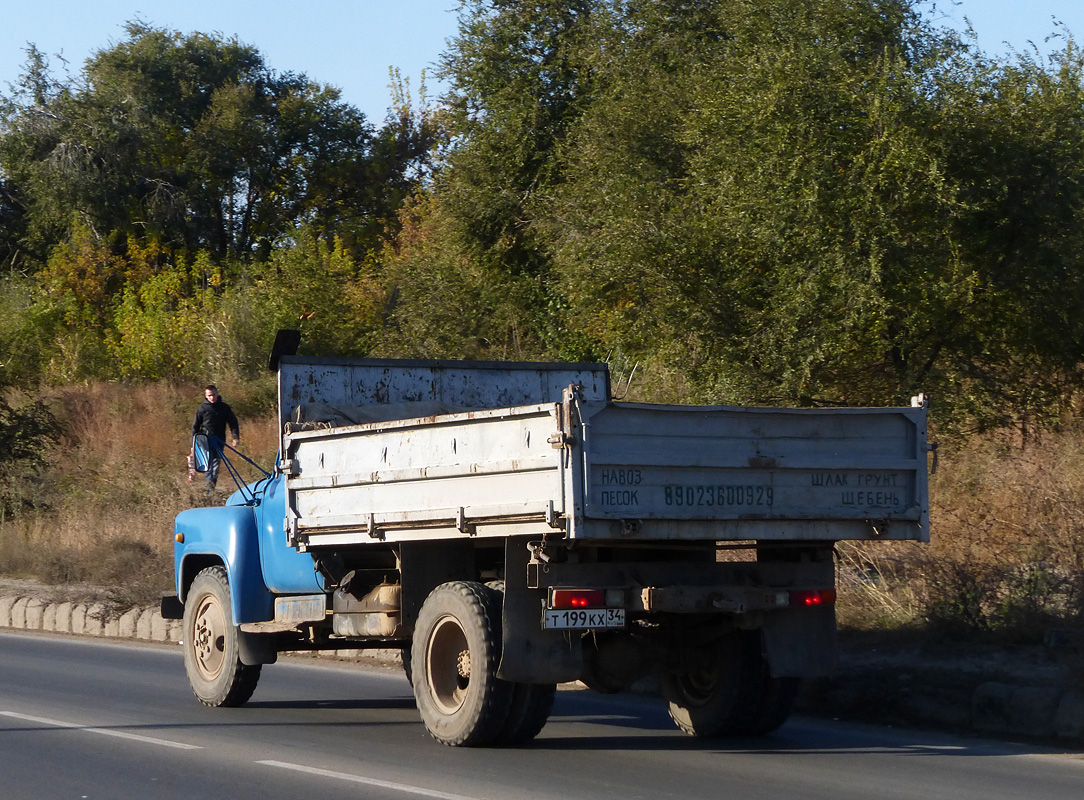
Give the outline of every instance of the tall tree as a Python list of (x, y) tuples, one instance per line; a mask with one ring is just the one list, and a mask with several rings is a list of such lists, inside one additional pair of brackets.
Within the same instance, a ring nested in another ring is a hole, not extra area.
[(941, 347), (938, 367), (954, 380), (959, 400), (970, 416), (998, 422), (1055, 419), (1071, 407), (1068, 403), (1081, 386), (1084, 352), (1084, 54), (1070, 35), (1061, 50), (1045, 58), (1024, 53), (1006, 61), (992, 61), (979, 54), (967, 54), (943, 82), (939, 108), (947, 178), (958, 187), (959, 211), (949, 222), (949, 234), (968, 273), (953, 317), (936, 343)]
[[(212, 364), (249, 365), (258, 359), (237, 350), (250, 345), (250, 319), (236, 293), (244, 287), (306, 285), (305, 291), (294, 293), (299, 305), (355, 297), (362, 308), (355, 314), (320, 309), (322, 321), (371, 316), (371, 273), (404, 198), (428, 177), (429, 149), (442, 135), (439, 117), (401, 97), (379, 131), (333, 90), (298, 74), (273, 72), (256, 48), (219, 35), (187, 34), (130, 22), (125, 40), (93, 54), (74, 80), (55, 80), (45, 57), (31, 46), (26, 73), (0, 105), (0, 260), (33, 278), (27, 319), (49, 327), (40, 338), (24, 335), (27, 326), (5, 326), (39, 351), (33, 359), (50, 381), (103, 376), (192, 376)], [(337, 256), (322, 293), (309, 284), (319, 282), (282, 251), (316, 252), (316, 243)], [(25, 282), (0, 284), (4, 306), (24, 306)], [(225, 333), (231, 313), (246, 320), (244, 333)]]
[[(948, 414), (983, 425), (1053, 414), (1084, 378), (1084, 302), (1079, 261), (1082, 199), (1081, 54), (1073, 43), (1051, 60), (993, 60), (933, 23), (913, 0), (588, 0), (575, 4), (475, 0), (466, 4), (459, 37), (445, 62), (459, 139), (410, 239), (396, 255), (406, 275), (445, 276), (458, 260), (471, 283), (506, 287), (441, 346), (522, 339), (525, 329), (549, 356), (594, 352), (644, 364), (670, 382), (654, 395), (729, 402), (844, 403), (904, 402), (917, 389), (936, 393)], [(448, 321), (412, 329), (445, 332), (457, 319), (433, 292), (404, 291), (397, 315)], [(428, 237), (438, 232), (445, 247), (434, 248)]]
[(302, 74), (273, 72), (255, 48), (217, 35), (183, 34), (134, 22), (127, 25), (127, 38), (89, 58), (81, 74), (81, 82), (51, 91), (45, 65), (37, 65), (5, 104), (0, 137), (0, 163), (7, 183), (23, 194), (28, 217), (44, 245), (55, 244), (76, 220), (101, 236), (155, 238), (170, 248), (209, 252), (215, 259), (248, 259), (276, 243), (298, 223), (315, 224), (330, 234), (362, 232), (358, 246), (373, 247), (380, 222), (391, 216), (402, 192), (384, 193), (384, 185), (408, 170), (427, 144), (414, 142), (389, 154), (384, 146), (376, 165), (373, 149), (382, 142), (361, 113), (341, 100), (337, 90), (310, 81)]
[[(392, 287), (394, 330), (424, 331), (422, 341), (437, 343), (443, 355), (534, 357), (546, 352), (552, 357), (577, 358), (591, 354), (586, 338), (570, 335), (563, 318), (567, 309), (550, 279), (550, 258), (533, 227), (536, 199), (561, 177), (557, 156), (570, 127), (590, 101), (590, 75), (582, 58), (591, 52), (596, 0), (525, 2), (521, 0), (467, 0), (461, 10), (459, 34), (443, 62), (442, 75), (452, 87), (446, 97), (454, 145), (434, 183), (432, 198), (407, 209), (406, 247), (393, 257), (393, 279), (408, 278)], [(468, 313), (456, 313), (464, 294), (477, 298)], [(431, 326), (418, 321), (432, 315), (442, 321)], [(435, 282), (451, 287), (443, 295), (435, 290)], [(417, 342), (397, 346), (416, 353)], [(450, 265), (467, 263), (470, 268), (450, 271)], [(428, 238), (439, 230), (439, 248)]]
[(596, 337), (640, 359), (675, 363), (705, 399), (803, 402), (882, 401), (899, 390), (900, 375), (884, 363), (885, 332), (901, 309), (892, 293), (928, 268), (939, 270), (947, 257), (936, 227), (952, 207), (953, 195), (941, 178), (936, 145), (929, 137), (937, 110), (923, 99), (922, 84), (937, 73), (945, 46), (904, 3), (887, 0), (841, 3), (830, 0), (775, 0), (758, 4), (675, 1), (626, 3), (599, 59), (598, 99), (577, 126), (564, 153), (566, 176), (538, 224), (548, 227), (563, 285)]

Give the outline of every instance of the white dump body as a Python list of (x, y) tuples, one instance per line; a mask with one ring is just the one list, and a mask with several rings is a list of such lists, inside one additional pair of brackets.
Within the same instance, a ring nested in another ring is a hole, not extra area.
[[(927, 540), (928, 534), (926, 411), (920, 408), (798, 410), (794, 409), (640, 405), (608, 402), (609, 381), (602, 366), (441, 362), (385, 362), (285, 359), (279, 370), (282, 420), (296, 419), (298, 405), (366, 406), (344, 414), (333, 427), (302, 430), (292, 421), (282, 439), (283, 470), (287, 475), (287, 529), (294, 544), (302, 548), (432, 538), (557, 534), (572, 539), (639, 541), (666, 540), (829, 540), (879, 538)], [(571, 383), (583, 387), (574, 395), (560, 391)], [(412, 414), (412, 408), (426, 414), (403, 419), (379, 418)], [(511, 399), (519, 404), (503, 406), (491, 398)]]

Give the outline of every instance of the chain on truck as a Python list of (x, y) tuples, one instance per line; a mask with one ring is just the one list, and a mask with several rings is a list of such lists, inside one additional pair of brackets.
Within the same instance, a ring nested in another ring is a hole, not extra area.
[(802, 678), (830, 674), (836, 658), (834, 545), (841, 540), (928, 540), (926, 402), (921, 395), (909, 407), (811, 409), (662, 405), (614, 402), (606, 365), (351, 359), (296, 356), (297, 332), (279, 332), (269, 365), (278, 373), (279, 453), (273, 473), (239, 488), (222, 507), (189, 508), (175, 520), (175, 595), (163, 600), (163, 615), (183, 620), (184, 666), (197, 699), (210, 706), (237, 706), (253, 695), (263, 665), (273, 664), (281, 651), (399, 648), (423, 722), (434, 739), (451, 746), (508, 745), (533, 739), (548, 720), (558, 683), (578, 681), (600, 692), (618, 692), (655, 673), (676, 726), (695, 736), (764, 734), (784, 724)]

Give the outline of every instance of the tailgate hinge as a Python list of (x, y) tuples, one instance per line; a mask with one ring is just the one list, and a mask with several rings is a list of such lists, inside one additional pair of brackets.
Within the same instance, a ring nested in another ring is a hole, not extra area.
[(561, 449), (574, 443), (574, 438), (565, 432), (563, 431), (559, 431), (548, 437), (547, 442), (551, 445), (553, 449)]
[(456, 528), (462, 533), (472, 536), (476, 535), (477, 532), (476, 525), (467, 521), (464, 507), (459, 507), (457, 512), (456, 521)]

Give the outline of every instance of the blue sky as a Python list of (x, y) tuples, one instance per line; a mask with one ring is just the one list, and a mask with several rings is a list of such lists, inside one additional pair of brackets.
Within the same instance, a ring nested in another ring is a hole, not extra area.
[(153, 26), (184, 31), (217, 32), (257, 47), (272, 70), (302, 72), (312, 79), (341, 88), (344, 100), (360, 108), (372, 122), (382, 122), (389, 103), (389, 66), (396, 66), (409, 81), (415, 97), (422, 70), (430, 68), (443, 50), (445, 40), (456, 33), (455, 0), (221, 0), (0, 0), (0, 92), (18, 76), (24, 63), (26, 42), (31, 42), (48, 55), (62, 53), (75, 72), (92, 52), (125, 38), (124, 23), (136, 17)]
[[(305, 73), (312, 79), (341, 88), (344, 100), (360, 108), (374, 122), (382, 122), (389, 103), (388, 68), (397, 66), (416, 92), (423, 68), (431, 70), (448, 37), (455, 35), (457, 0), (311, 0), (307, 3), (279, 0), (0, 0), (0, 91), (17, 78), (25, 61), (24, 47), (31, 41), (47, 54), (62, 53), (75, 73), (92, 52), (124, 38), (123, 23), (137, 17), (152, 25), (184, 31), (218, 32), (258, 47), (273, 70)], [(974, 26), (980, 47), (989, 52), (1006, 52), (1005, 42), (1022, 51), (1032, 40), (1044, 53), (1056, 48), (1042, 42), (1055, 29), (1053, 18), (1063, 21), (1079, 38), (1084, 39), (1084, 0), (937, 0), (938, 17), (944, 25), (960, 28), (966, 15)], [(440, 86), (430, 78), (430, 95), (438, 94)]]
[(1073, 33), (1076, 39), (1084, 41), (1084, 0), (956, 0), (938, 0), (936, 18), (944, 18), (942, 25), (962, 30), (965, 18), (970, 22), (977, 36), (979, 46), (989, 53), (1006, 53), (1010, 47), (1018, 51), (1029, 49), (1029, 43), (1034, 43), (1043, 54), (1059, 49), (1058, 40), (1046, 45), (1043, 41), (1056, 30), (1055, 21), (1062, 23)]

